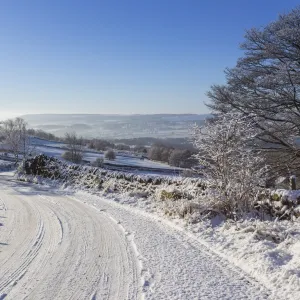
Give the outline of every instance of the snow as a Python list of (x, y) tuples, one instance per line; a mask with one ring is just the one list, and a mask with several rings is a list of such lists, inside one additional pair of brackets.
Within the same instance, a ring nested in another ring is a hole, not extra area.
[(10, 178), (0, 179), (0, 219), (1, 223), (0, 232), (1, 239), (0, 248), (0, 299), (59, 299), (141, 299), (142, 291), (138, 261), (135, 252), (126, 236), (108, 216), (100, 213), (78, 201), (73, 201), (66, 194), (13, 182)]
[(30, 144), (34, 146), (39, 146), (43, 145), (46, 146), (62, 148), (67, 147), (67, 145), (65, 143), (43, 139), (31, 136), (30, 139)]
[(223, 223), (214, 227), (210, 224), (201, 223), (188, 225), (188, 230), (200, 239), (205, 240), (208, 245), (213, 246), (216, 251), (226, 257), (230, 261), (253, 277), (261, 282), (268, 288), (273, 291), (273, 294), (283, 299), (300, 299), (300, 222), (293, 223), (288, 221), (275, 222), (252, 220), (248, 220), (240, 223)]
[[(94, 206), (103, 208), (103, 200), (107, 203), (114, 203), (121, 209), (127, 209), (129, 215), (130, 210), (138, 214), (146, 215), (180, 232), (198, 244), (204, 246), (220, 259), (226, 260), (228, 264), (233, 265), (248, 278), (252, 278), (264, 285), (266, 289), (270, 291), (271, 298), (291, 299), (300, 299), (300, 222), (282, 221), (278, 222), (254, 220), (250, 219), (242, 222), (226, 221), (219, 216), (207, 218), (196, 215), (186, 215), (183, 220), (178, 217), (179, 213), (167, 214), (171, 209), (176, 212), (188, 204), (187, 200), (181, 199), (177, 200), (171, 199), (162, 200), (160, 191), (165, 190), (164, 186), (158, 188), (154, 196), (134, 190), (119, 192), (114, 192), (107, 190), (100, 191), (96, 189), (86, 190), (95, 195), (89, 195), (82, 191), (85, 185), (77, 181), (77, 185), (69, 187), (71, 191), (77, 190), (76, 198), (80, 196), (82, 200)], [(193, 193), (194, 185), (186, 186), (189, 181), (185, 180), (184, 188)], [(169, 188), (169, 192), (173, 191), (172, 184)], [(117, 184), (118, 179), (110, 179)], [(179, 260), (185, 260), (181, 256)], [(156, 233), (154, 238), (158, 239)]]
[(12, 162), (3, 160), (0, 159), (0, 168), (3, 167), (4, 167), (8, 166), (12, 164)]
[[(219, 299), (215, 293), (222, 297), (230, 299), (286, 299), (291, 300), (300, 298), (300, 221), (262, 221), (250, 218), (239, 222), (227, 221), (218, 214), (213, 212), (206, 216), (188, 207), (198, 206), (197, 198), (202, 192), (198, 182), (189, 178), (183, 179), (162, 180), (158, 183), (147, 184), (145, 180), (139, 181), (139, 176), (125, 178), (119, 173), (109, 172), (89, 167), (74, 168), (52, 161), (51, 169), (55, 172), (55, 165), (59, 165), (61, 178), (64, 183), (38, 177), (22, 176), (17, 178), (45, 185), (44, 189), (52, 194), (57, 193), (55, 188), (60, 187), (59, 193), (66, 195), (76, 201), (80, 201), (109, 217), (126, 236), (126, 241), (136, 257), (136, 272), (140, 273), (139, 279), (145, 299), (186, 299), (188, 294), (191, 299)], [(276, 192), (294, 201), (299, 197), (299, 191), (276, 190)], [(102, 177), (101, 189), (99, 189), (100, 182), (95, 179)], [(248, 282), (248, 287), (244, 287), (244, 280)], [(208, 277), (203, 282), (203, 273)], [(239, 274), (238, 280), (233, 273)], [(241, 281), (239, 287), (236, 280)], [(222, 285), (223, 290), (215, 281)], [(247, 296), (244, 292), (249, 289)], [(223, 295), (224, 287), (226, 281), (226, 287)], [(230, 292), (233, 296), (228, 298)], [(64, 198), (59, 200), (64, 203)], [(212, 261), (207, 257), (213, 257)], [(215, 286), (214, 292), (211, 286)]]
[(78, 192), (75, 197), (98, 209), (104, 209), (106, 213), (111, 215), (130, 232), (134, 232), (134, 240), (140, 254), (144, 271), (143, 275), (145, 299), (257, 299), (268, 299), (268, 291), (262, 286), (252, 280), (244, 273), (233, 267), (226, 261), (215, 255), (207, 248), (197, 241), (192, 239), (186, 233), (170, 224), (163, 219), (136, 209), (115, 203), (102, 197), (97, 197)]
[(40, 155), (40, 153), (44, 154), (48, 156), (59, 158), (61, 158), (62, 155), (66, 150), (56, 147), (46, 146), (37, 146), (34, 148), (34, 152), (39, 153)]
[[(172, 167), (166, 164), (159, 162), (153, 161), (146, 159), (142, 160), (139, 156), (119, 154), (117, 153), (115, 160), (111, 161), (104, 159), (104, 153), (100, 152), (92, 151), (88, 150), (84, 150), (83, 155), (83, 159), (88, 161), (93, 162), (98, 158), (103, 158), (105, 163), (113, 164), (119, 166), (129, 166), (146, 168), (153, 169), (157, 169), (168, 170), (171, 175), (174, 170), (182, 170), (176, 167)], [(62, 155), (66, 150), (67, 145), (62, 143), (49, 141), (36, 138), (31, 138), (31, 141), (34, 147), (34, 151), (38, 154), (45, 154), (45, 155), (61, 159)]]
[(9, 161), (3, 160), (0, 159), (0, 171), (3, 171), (11, 169), (13, 166), (14, 165), (13, 162)]
[(199, 299), (203, 300), (220, 299), (270, 299), (269, 292), (263, 285), (254, 281), (245, 273), (214, 253), (208, 248), (185, 232), (176, 228), (163, 219), (135, 208), (119, 204), (109, 199), (71, 190), (58, 190), (54, 187), (17, 182), (6, 176), (0, 176), (0, 214), (3, 225), (0, 229), (1, 236), (0, 253), (0, 299), (8, 299), (106, 299)]
[[(110, 199), (118, 203), (125, 204), (131, 208), (149, 212), (161, 221), (178, 230), (182, 230), (191, 239), (205, 246), (212, 251), (219, 257), (241, 269), (244, 273), (262, 284), (269, 290), (273, 298), (278, 297), (282, 299), (300, 299), (300, 222), (295, 222), (285, 221), (277, 222), (253, 220), (247, 220), (243, 222), (225, 222), (219, 217), (203, 220), (194, 224), (188, 220), (173, 218), (168, 221), (163, 213), (164, 205), (156, 203), (154, 204), (147, 199), (141, 199), (110, 195)], [(91, 196), (95, 205), (99, 205), (100, 197)]]

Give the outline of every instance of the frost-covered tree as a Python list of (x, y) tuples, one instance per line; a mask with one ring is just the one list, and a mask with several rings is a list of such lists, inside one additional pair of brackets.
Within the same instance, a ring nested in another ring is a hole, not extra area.
[(272, 162), (274, 168), (280, 171), (284, 168), (299, 169), (300, 165), (300, 156), (299, 145), (294, 139), (300, 135), (300, 13), (300, 6), (287, 14), (280, 15), (278, 20), (260, 29), (255, 28), (246, 32), (245, 39), (240, 48), (244, 51), (244, 56), (238, 60), (235, 68), (226, 69), (227, 85), (213, 85), (208, 95), (211, 101), (207, 104), (216, 113), (235, 112), (251, 118), (260, 130), (259, 138), (261, 142), (259, 147), (270, 153), (270, 158), (274, 158)]
[(148, 155), (149, 159), (159, 161), (165, 162), (169, 162), (169, 159), (171, 154), (174, 149), (172, 148), (159, 143), (157, 144), (153, 144), (150, 149), (149, 148)]
[(82, 161), (82, 154), (80, 153), (76, 153), (69, 151), (67, 151), (62, 154), (62, 158), (66, 160), (67, 161), (77, 164), (80, 164)]
[(102, 168), (104, 163), (104, 159), (102, 158), (97, 158), (92, 164), (92, 166), (100, 168)]
[(195, 126), (194, 133), (194, 142), (195, 148), (199, 151), (196, 157), (203, 168), (203, 175), (207, 185), (207, 194), (203, 202), (208, 209), (217, 210), (227, 216), (233, 218), (240, 218), (245, 212), (249, 212), (253, 206), (255, 198), (259, 189), (264, 183), (266, 175), (266, 169), (264, 159), (259, 152), (252, 150), (256, 141), (257, 131), (254, 123), (248, 118), (234, 114), (222, 114), (216, 118), (208, 121), (204, 127)]
[(69, 151), (65, 152), (63, 156), (65, 159), (75, 163), (80, 163), (82, 159), (82, 153), (84, 145), (83, 139), (78, 137), (77, 137), (76, 133), (66, 133), (65, 138)]
[(26, 158), (30, 151), (30, 144), (29, 137), (27, 133), (27, 123), (21, 118), (18, 118), (14, 119), (9, 119), (1, 123), (1, 131), (5, 141), (9, 149), (13, 154), (15, 159), (15, 163), (17, 164), (19, 160), (19, 155), (21, 154)]
[(109, 150), (105, 152), (105, 158), (109, 160), (114, 160), (116, 157), (116, 155), (114, 151), (113, 150)]
[(171, 166), (187, 168), (192, 166), (193, 162), (193, 161), (191, 158), (192, 154), (191, 151), (187, 150), (175, 149), (171, 152), (169, 159), (169, 163)]

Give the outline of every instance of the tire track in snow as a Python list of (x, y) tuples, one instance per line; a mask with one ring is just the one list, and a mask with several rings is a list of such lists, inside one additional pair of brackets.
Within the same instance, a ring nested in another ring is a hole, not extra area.
[[(136, 258), (136, 262), (138, 273), (140, 274), (140, 278), (141, 286), (143, 290), (142, 299), (146, 298), (145, 297), (145, 290), (148, 286), (146, 279), (144, 278), (144, 274), (146, 270), (143, 267), (143, 259), (141, 255), (138, 250), (136, 243), (135, 245), (134, 237), (134, 233), (131, 233), (127, 231), (126, 230), (119, 221), (118, 221), (110, 215), (106, 213), (108, 216), (108, 218), (112, 220), (120, 229), (123, 233), (126, 238), (127, 238), (128, 242), (128, 243), (131, 247), (134, 253)], [(103, 211), (104, 213), (106, 212), (104, 211)]]
[[(134, 241), (134, 234), (126, 231), (126, 229), (115, 219), (104, 210), (98, 209), (96, 207), (90, 206), (83, 202), (84, 205), (90, 207), (96, 211), (99, 214), (104, 215), (107, 220), (111, 221), (110, 224), (114, 224), (113, 229), (117, 234), (117, 231), (119, 235), (120, 231), (124, 237), (124, 245), (126, 248), (126, 252), (131, 253), (136, 258), (130, 262), (133, 266), (134, 273), (133, 275), (135, 279), (136, 283), (139, 279), (141, 283), (141, 291), (142, 289), (142, 292), (146, 285), (145, 286), (145, 281), (142, 274), (144, 270), (143, 269), (142, 259), (140, 254), (137, 249), (137, 247)], [(78, 199), (72, 196), (66, 196), (71, 199), (71, 201), (82, 203), (81, 201), (78, 201)], [(140, 298), (144, 300), (144, 293), (141, 293)], [(134, 295), (130, 295), (129, 299), (133, 299)], [(96, 294), (93, 294), (92, 297), (95, 297)]]
[[(20, 251), (16, 251), (13, 253), (16, 260), (21, 259), (22, 263), (11, 273), (9, 273), (10, 264), (5, 264), (1, 265), (1, 271), (2, 275), (0, 281), (0, 291), (9, 291), (12, 287), (16, 285), (20, 279), (24, 276), (27, 271), (27, 268), (30, 264), (35, 258), (41, 247), (43, 241), (44, 233), (45, 235), (44, 225), (39, 214), (36, 215), (39, 215), (39, 219), (37, 228), (37, 232), (32, 239), (26, 239), (24, 242), (25, 247), (23, 247)], [(5, 262), (10, 262), (9, 260)]]
[(7, 221), (4, 225), (3, 237), (7, 240), (7, 245), (0, 247), (0, 299), (40, 299), (90, 299), (94, 300), (105, 299), (140, 299), (142, 294), (139, 282), (139, 273), (135, 255), (129, 241), (125, 236), (120, 227), (107, 216), (83, 204), (79, 201), (75, 201), (65, 196), (45, 191), (36, 186), (25, 185), (21, 188), (18, 186), (1, 190), (1, 184), (7, 186), (7, 182), (0, 181), (0, 197), (8, 208), (5, 214)]

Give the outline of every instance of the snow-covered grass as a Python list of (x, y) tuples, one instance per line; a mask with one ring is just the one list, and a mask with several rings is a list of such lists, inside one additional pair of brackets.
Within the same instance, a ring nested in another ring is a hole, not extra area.
[(195, 224), (186, 224), (187, 230), (191, 232), (199, 239), (203, 240), (217, 252), (261, 282), (277, 296), (282, 299), (300, 299), (300, 225), (299, 221), (295, 222), (287, 221), (273, 222), (275, 221), (245, 220), (241, 222), (221, 222), (214, 225), (214, 219), (210, 220), (204, 220)]
[(65, 143), (56, 141), (52, 141), (35, 137), (31, 136), (30, 139), (30, 144), (33, 146), (47, 146), (51, 147), (64, 148), (68, 146)]

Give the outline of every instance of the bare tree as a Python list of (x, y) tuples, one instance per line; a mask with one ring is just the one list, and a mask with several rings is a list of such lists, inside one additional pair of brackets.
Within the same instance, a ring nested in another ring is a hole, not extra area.
[(194, 143), (199, 152), (196, 156), (203, 168), (202, 172), (208, 188), (208, 193), (204, 202), (208, 209), (218, 210), (230, 218), (239, 218), (246, 212), (250, 211), (254, 203), (255, 197), (260, 187), (264, 184), (267, 173), (264, 159), (258, 152), (253, 150), (253, 146), (256, 140), (257, 130), (254, 124), (246, 118), (239, 115), (225, 114), (215, 119), (208, 121), (205, 128), (195, 127), (194, 139)]
[(30, 142), (29, 137), (27, 133), (27, 123), (21, 118), (17, 118), (15, 119), (9, 119), (3, 122), (2, 123), (1, 130), (4, 137), (4, 139), (9, 149), (13, 154), (15, 159), (15, 164), (17, 164), (19, 160), (19, 155), (22, 154), (24, 158), (26, 158), (30, 151)]
[(104, 164), (104, 159), (102, 158), (97, 158), (92, 164), (92, 166), (100, 168), (102, 168)]
[(171, 148), (161, 144), (153, 144), (149, 150), (149, 151), (148, 155), (149, 159), (159, 161), (168, 162), (173, 148)]
[(187, 150), (175, 149), (171, 152), (171, 154), (169, 158), (169, 163), (171, 166), (187, 168), (192, 166), (195, 162), (192, 158), (192, 154), (191, 151)]
[(116, 155), (114, 151), (112, 150), (108, 150), (107, 152), (106, 150), (105, 157), (106, 159), (110, 160), (114, 160), (116, 157)]
[(235, 112), (251, 118), (255, 125), (260, 131), (260, 135), (256, 136), (261, 140), (260, 148), (271, 153), (276, 158), (273, 162), (275, 167), (279, 170), (283, 168), (299, 169), (300, 163), (300, 149), (294, 137), (300, 136), (300, 12), (300, 6), (287, 14), (279, 16), (278, 20), (261, 29), (250, 29), (245, 36), (245, 41), (241, 46), (245, 56), (239, 59), (235, 68), (226, 70), (227, 84), (222, 86), (218, 85), (213, 86), (208, 94), (211, 101), (208, 106), (218, 113)]
[(75, 163), (80, 163), (82, 159), (82, 154), (84, 143), (82, 138), (77, 137), (76, 133), (66, 133), (65, 138), (65, 140), (67, 144), (69, 149), (63, 156), (65, 159)]

